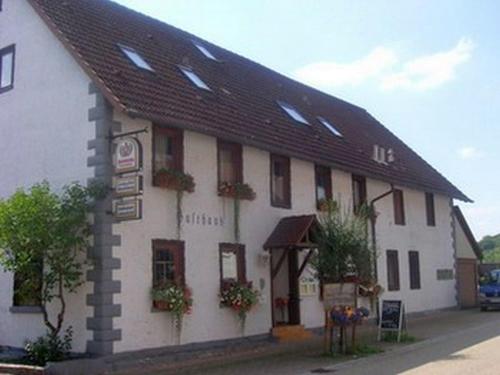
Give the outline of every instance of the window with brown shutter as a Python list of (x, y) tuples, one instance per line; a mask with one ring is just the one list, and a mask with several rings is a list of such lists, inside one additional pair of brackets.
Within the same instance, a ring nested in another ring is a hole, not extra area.
[(218, 179), (219, 185), (224, 182), (233, 183), (242, 183), (243, 181), (242, 147), (240, 144), (222, 141), (219, 140), (217, 144), (218, 150)]
[(418, 251), (409, 251), (408, 255), (409, 257), (409, 262), (410, 284), (410, 289), (420, 289), (421, 287), (420, 274), (419, 255)]
[(361, 206), (366, 203), (367, 198), (366, 183), (366, 178), (362, 176), (356, 175), (352, 175), (352, 179), (353, 201), (353, 209), (354, 213), (358, 213)]
[(153, 172), (155, 173), (163, 169), (168, 169), (180, 171), (183, 171), (183, 133), (181, 129), (168, 128), (156, 126), (155, 125), (153, 135)]
[(331, 173), (331, 169), (328, 167), (316, 165), (315, 168), (316, 193), (316, 200), (318, 209), (321, 201), (328, 200), (332, 199), (332, 190)]
[(246, 283), (246, 271), (245, 250), (245, 246), (240, 244), (222, 243), (219, 244), (220, 274), (220, 279), (222, 288), (225, 284), (235, 282)]
[(398, 250), (387, 250), (386, 253), (387, 266), (387, 270), (388, 290), (391, 291), (396, 291), (400, 290), (399, 266), (398, 254)]
[(426, 209), (427, 226), (434, 226), (436, 225), (435, 218), (434, 194), (430, 193), (425, 193)]
[(287, 208), (291, 208), (290, 163), (290, 159), (287, 157), (271, 154), (270, 158), (271, 160), (271, 205), (275, 207)]
[(405, 215), (404, 204), (403, 191), (398, 189), (395, 189), (393, 193), (394, 211), (394, 221), (396, 225), (405, 225)]
[(153, 253), (153, 286), (157, 286), (163, 284), (174, 283), (178, 285), (184, 285), (185, 281), (184, 248), (184, 241), (170, 240), (156, 239), (152, 241)]

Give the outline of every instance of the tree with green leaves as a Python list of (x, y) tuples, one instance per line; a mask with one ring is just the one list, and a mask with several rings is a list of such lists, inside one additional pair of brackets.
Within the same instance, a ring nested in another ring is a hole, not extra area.
[[(22, 276), (22, 282), (16, 285), (15, 298), (32, 301), (36, 299), (42, 310), (44, 322), (51, 337), (57, 337), (62, 329), (66, 307), (66, 293), (74, 293), (83, 283), (83, 276), (85, 261), (85, 252), (89, 246), (90, 225), (88, 220), (91, 207), (96, 198), (103, 194), (103, 188), (98, 186), (85, 187), (75, 183), (64, 187), (59, 194), (52, 191), (48, 183), (44, 182), (33, 186), (29, 190), (20, 189), (7, 199), (0, 200), (0, 265), (6, 270)], [(59, 308), (55, 317), (49, 317), (47, 305), (58, 301)], [(37, 297), (33, 298), (34, 290)]]
[(340, 204), (334, 201), (328, 201), (325, 209), (320, 216), (320, 224), (315, 233), (315, 240), (318, 246), (317, 252), (312, 258), (311, 263), (316, 272), (319, 279), (326, 283), (342, 282), (347, 275), (354, 275), (364, 282), (373, 282), (373, 268), (374, 254), (369, 242), (368, 231), (368, 221), (370, 217), (370, 211), (368, 207), (362, 206), (355, 215), (348, 211), (342, 211)]

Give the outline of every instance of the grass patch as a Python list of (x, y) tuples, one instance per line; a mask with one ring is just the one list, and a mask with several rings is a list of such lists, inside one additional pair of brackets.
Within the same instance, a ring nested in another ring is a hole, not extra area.
[[(386, 342), (393, 343), (397, 342), (398, 337), (398, 333), (396, 332), (386, 332), (382, 334), (382, 341)], [(400, 338), (400, 343), (412, 343), (418, 340), (413, 336), (405, 332), (402, 332)]]
[(378, 347), (365, 344), (358, 344), (353, 348), (351, 347), (347, 348), (346, 354), (343, 354), (336, 351), (332, 353), (323, 353), (322, 357), (336, 358), (334, 359), (351, 358), (355, 358), (364, 357), (377, 354), (384, 352), (384, 350)]

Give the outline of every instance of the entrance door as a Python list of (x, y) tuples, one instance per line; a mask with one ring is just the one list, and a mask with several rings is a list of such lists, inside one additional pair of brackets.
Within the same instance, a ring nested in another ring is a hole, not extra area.
[(459, 291), (459, 303), (461, 308), (472, 307), (477, 306), (477, 287), (478, 283), (477, 270), (477, 264), (475, 259), (457, 258), (457, 274)]

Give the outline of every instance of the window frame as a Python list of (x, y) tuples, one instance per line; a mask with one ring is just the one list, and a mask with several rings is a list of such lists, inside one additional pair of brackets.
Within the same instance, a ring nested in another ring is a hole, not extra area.
[(296, 107), (286, 102), (278, 100), (277, 103), (286, 115), (290, 117), (293, 121), (299, 123), (303, 125), (312, 126), (309, 122)]
[(221, 174), (222, 171), (221, 166), (221, 153), (223, 150), (231, 152), (232, 156), (233, 169), (234, 173), (234, 183), (243, 183), (243, 157), (242, 153), (243, 149), (241, 144), (225, 141), (218, 139), (217, 142), (217, 175), (218, 187), (224, 182), (229, 182), (227, 181), (222, 181)]
[(427, 226), (434, 227), (436, 226), (435, 203), (434, 194), (429, 192), (425, 192), (425, 198), (426, 216)]
[(180, 65), (178, 65), (179, 70), (180, 70), (184, 77), (188, 79), (189, 82), (197, 88), (200, 89), (211, 92), (212, 90), (206, 82), (191, 68), (186, 66)]
[(342, 138), (343, 136), (341, 132), (328, 120), (325, 118), (321, 116), (318, 116), (317, 119), (320, 123), (322, 125), (328, 129), (331, 133), (337, 137)]
[(152, 283), (153, 287), (158, 286), (159, 282), (156, 272), (156, 253), (159, 251), (167, 251), (171, 253), (174, 261), (174, 283), (179, 286), (185, 286), (185, 245), (184, 241), (175, 240), (159, 239), (152, 239)]
[(199, 42), (195, 40), (192, 41), (193, 44), (200, 53), (201, 53), (207, 58), (214, 61), (219, 61), (215, 56), (204, 44)]
[[(247, 284), (246, 265), (246, 254), (245, 245), (241, 244), (233, 243), (219, 243), (219, 275), (221, 288), (223, 288), (229, 284), (236, 282), (242, 284)], [(236, 254), (237, 268), (237, 279), (223, 279), (223, 265), (222, 254), (224, 253), (232, 253)]]
[(183, 130), (178, 128), (166, 127), (162, 127), (155, 124), (153, 127), (152, 154), (152, 164), (153, 176), (158, 172), (156, 169), (156, 149), (157, 143), (161, 135), (165, 135), (173, 138), (173, 147), (174, 149), (173, 154), (174, 162), (173, 160), (174, 169), (182, 173), (184, 169), (184, 153)]
[[(3, 63), (2, 63), (4, 55), (12, 54), (11, 79), (10, 84), (4, 87), (0, 87), (0, 94), (11, 90), (14, 88), (15, 72), (16, 53), (15, 52), (16, 48), (16, 44), (13, 44), (8, 46), (1, 49), (0, 50), (0, 81), (1, 79), (3, 68)], [(0, 83), (1, 85), (1, 80)]]
[[(367, 190), (366, 177), (361, 175), (352, 174), (352, 182), (353, 204), (353, 211), (356, 215), (358, 213), (360, 208), (362, 205), (367, 203)], [(360, 203), (356, 204), (356, 193), (355, 184), (358, 183), (360, 184), (359, 194), (360, 192), (359, 202)]]
[(318, 194), (319, 181), (320, 177), (326, 178), (327, 184), (325, 188), (325, 199), (330, 200), (332, 199), (332, 177), (331, 168), (326, 166), (320, 165), (315, 165), (315, 186), (316, 202), (316, 206), (318, 209), (320, 204)]
[[(388, 291), (400, 291), (400, 281), (399, 258), (399, 254), (398, 250), (386, 250), (386, 264), (387, 270), (386, 268), (387, 280), (387, 287)], [(394, 260), (395, 258), (395, 263), (392, 265), (391, 260), (392, 256)], [(391, 273), (395, 274), (391, 276)]]
[(20, 307), (22, 308), (27, 307), (42, 307), (42, 296), (43, 274), (43, 260), (39, 259), (38, 261), (31, 261), (36, 263), (36, 265), (32, 266), (37, 268), (37, 279), (38, 283), (36, 283), (38, 287), (37, 290), (32, 290), (33, 295), (30, 296), (35, 302), (31, 304), (22, 303), (22, 301), (19, 301), (19, 297), (16, 292), (19, 283), (25, 282), (26, 278), (21, 275), (17, 272), (14, 272), (13, 277), (13, 284), (12, 307)]
[[(155, 71), (149, 62), (134, 48), (127, 45), (121, 43), (117, 43), (117, 45), (120, 50), (127, 59), (128, 60), (138, 69), (149, 72), (153, 73)], [(141, 62), (140, 66), (127, 52), (129, 52), (136, 55)]]
[(406, 224), (406, 220), (404, 200), (404, 194), (403, 190), (399, 189), (394, 189), (393, 194), (394, 221), (394, 225), (405, 226)]
[[(409, 282), (411, 290), (417, 290), (421, 289), (421, 282), (420, 263), (420, 259), (419, 252), (414, 250), (408, 251), (409, 273)], [(413, 263), (412, 261), (413, 258)]]
[[(279, 208), (291, 209), (291, 161), (289, 157), (275, 154), (270, 154), (270, 192), (271, 206)], [(274, 165), (276, 161), (280, 161), (284, 163), (284, 194), (283, 201), (276, 201), (274, 195), (273, 181), (274, 177)]]

